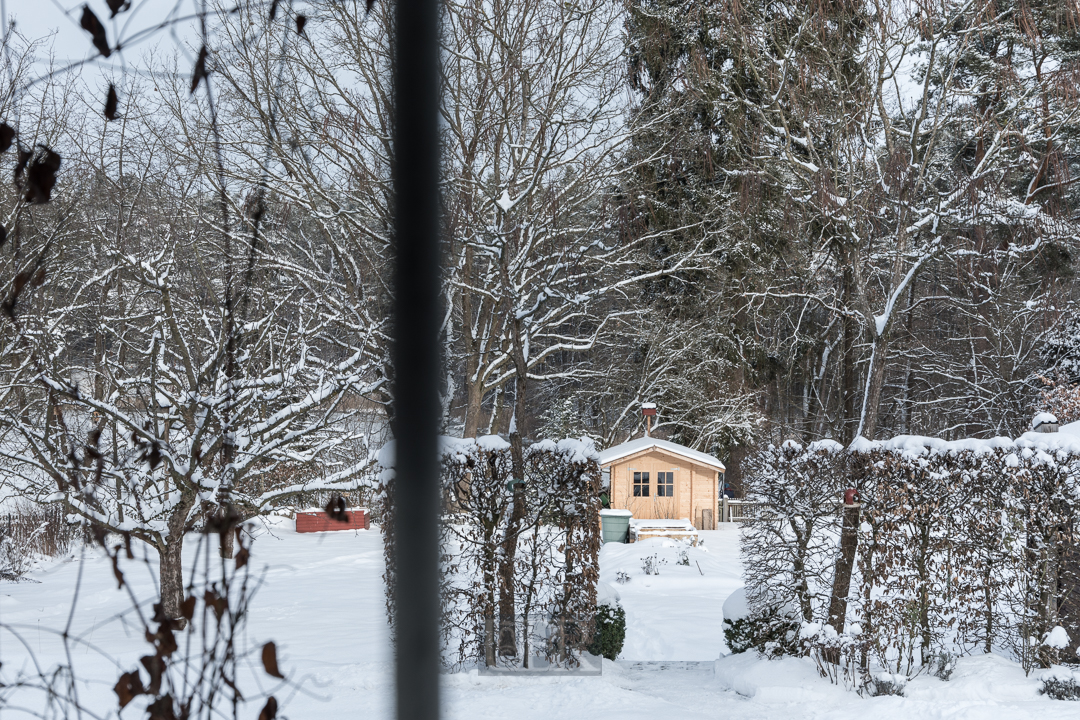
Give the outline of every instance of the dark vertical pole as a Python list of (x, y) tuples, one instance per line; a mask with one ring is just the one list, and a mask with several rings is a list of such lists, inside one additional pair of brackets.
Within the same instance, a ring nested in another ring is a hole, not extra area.
[(438, 390), (440, 367), (439, 317), (439, 150), (438, 135), (439, 87), (438, 0), (396, 0), (394, 36), (394, 152), (393, 177), (395, 212), (394, 342), (392, 356), (394, 375), (394, 422), (396, 445), (395, 547), (396, 553), (396, 716), (401, 720), (435, 720), (439, 715), (439, 631), (437, 437), (440, 408)]

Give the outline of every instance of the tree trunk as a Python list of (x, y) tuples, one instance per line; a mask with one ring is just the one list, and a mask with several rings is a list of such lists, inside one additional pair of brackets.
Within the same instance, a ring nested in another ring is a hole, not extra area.
[[(525, 513), (525, 499), (521, 481), (524, 481), (523, 441), (519, 421), (515, 425), (510, 435), (512, 471), (513, 504), (503, 544), (503, 551), (500, 561), (500, 587), (499, 610), (500, 625), (499, 654), (505, 657), (512, 657), (517, 655), (514, 574), (514, 567), (521, 522)], [(516, 401), (515, 418), (523, 417), (524, 405), (523, 392), (525, 383), (523, 379), (518, 378), (518, 397)]]
[(159, 573), (162, 613), (164, 617), (180, 620), (182, 624), (187, 623), (181, 616), (180, 606), (184, 598), (184, 591), (182, 557), (183, 532), (178, 535), (168, 537), (165, 542), (164, 547), (160, 549), (160, 560)]
[[(873, 538), (870, 543), (864, 547), (864, 577), (863, 606), (863, 629), (864, 637), (870, 638), (875, 636), (873, 622), (874, 615), (871, 609), (871, 602), (873, 586), (872, 579), (874, 575), (873, 566), (873, 554), (875, 546)], [(860, 652), (860, 668), (865, 677), (869, 672), (869, 642), (862, 642)], [(877, 536), (872, 533), (871, 538)]]
[[(219, 553), (221, 558), (230, 559), (234, 558), (235, 546), (235, 535), (231, 527), (225, 532), (220, 535)], [(224, 508), (220, 511), (224, 514), (228, 514), (228, 508)]]
[[(828, 615), (828, 624), (839, 634), (844, 632), (852, 571), (858, 547), (858, 539), (857, 535), (861, 508), (858, 502), (844, 505), (840, 551), (835, 566), (834, 580)], [(825, 659), (835, 664), (840, 662), (838, 654), (830, 650)]]
[(868, 439), (874, 439), (879, 413), (880, 402), (884, 385), (885, 373), (888, 350), (888, 338), (887, 333), (875, 337), (872, 348), (871, 365), (868, 371), (867, 383), (865, 388), (862, 409), (860, 419), (860, 429), (859, 434)]
[(807, 546), (813, 531), (812, 525), (805, 528), (804, 532), (800, 532), (795, 518), (789, 518), (789, 522), (796, 539), (797, 553), (793, 563), (793, 577), (803, 622), (809, 622), (813, 620), (812, 608), (805, 561), (808, 555)]
[(182, 629), (186, 624), (186, 620), (181, 617), (180, 606), (184, 598), (184, 589), (182, 555), (183, 542), (189, 513), (194, 503), (194, 497), (183, 497), (173, 510), (167, 522), (168, 534), (159, 545), (159, 576), (162, 612), (165, 617), (178, 620)]
[(503, 408), (505, 403), (505, 391), (501, 385), (494, 388), (492, 403), (492, 410), (489, 416), (486, 430), (486, 434), (498, 434), (502, 421)]
[(525, 397), (527, 388), (526, 379), (527, 370), (520, 335), (520, 324), (515, 320), (513, 339), (514, 360), (516, 368), (514, 421), (511, 428), (510, 437), (512, 468), (512, 481), (513, 503), (504, 541), (500, 569), (500, 591), (499, 606), (500, 628), (499, 651), (503, 657), (512, 657), (517, 655), (515, 606), (514, 567), (520, 526), (525, 514), (525, 500), (522, 485), (524, 481), (523, 436), (526, 407)]
[(920, 540), (916, 565), (916, 569), (919, 585), (918, 597), (919, 603), (919, 620), (921, 638), (920, 647), (920, 655), (921, 663), (925, 666), (929, 664), (932, 645), (932, 629), (930, 623), (929, 607), (930, 603), (930, 581), (928, 563), (930, 552), (930, 528), (928, 523), (920, 527)]
[[(463, 437), (468, 438), (476, 437), (479, 430), (483, 396), (483, 382), (472, 377), (473, 370), (467, 373), (465, 380), (466, 395), (465, 422), (464, 426)], [(474, 364), (471, 360), (467, 364), (471, 369)]]
[[(479, 368), (481, 363), (479, 344), (473, 334), (473, 322), (477, 323), (478, 327), (483, 327), (476, 315), (483, 308), (484, 302), (479, 309), (474, 307), (473, 294), (467, 285), (461, 289), (462, 324), (462, 336), (465, 352), (465, 376), (466, 396), (465, 419), (463, 437), (468, 438), (476, 437), (479, 429), (484, 389), (484, 379), (480, 377)], [(471, 277), (474, 262), (472, 247), (467, 245), (464, 251), (464, 272), (466, 277)], [(467, 196), (466, 202), (471, 203), (471, 196)]]
[[(854, 439), (854, 430), (858, 421), (856, 417), (856, 384), (855, 370), (856, 366), (855, 347), (858, 331), (858, 324), (850, 317), (846, 315), (841, 319), (841, 329), (842, 333), (841, 346), (840, 436), (846, 446)], [(850, 271), (845, 265), (843, 276), (843, 292), (846, 299), (853, 282)]]

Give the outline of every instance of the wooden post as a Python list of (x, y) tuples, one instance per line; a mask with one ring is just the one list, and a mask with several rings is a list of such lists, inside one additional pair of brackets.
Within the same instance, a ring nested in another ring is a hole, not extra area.
[(716, 529), (713, 524), (713, 512), (709, 509), (702, 509), (702, 530), (712, 530)]

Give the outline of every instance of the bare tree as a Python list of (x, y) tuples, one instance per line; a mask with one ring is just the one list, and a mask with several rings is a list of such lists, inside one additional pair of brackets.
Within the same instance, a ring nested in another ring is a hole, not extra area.
[[(100, 148), (88, 149), (75, 177), (92, 178), (93, 187), (60, 186), (66, 235), (39, 237), (38, 261), (49, 271), (49, 302), (23, 305), (14, 316), (12, 348), (3, 360), (4, 387), (24, 400), (5, 404), (2, 417), (5, 438), (0, 454), (19, 477), (25, 493), (43, 502), (58, 502), (99, 529), (145, 540), (159, 551), (162, 604), (167, 617), (178, 618), (183, 588), (180, 560), (185, 532), (199, 526), (228, 534), (239, 519), (265, 510), (274, 499), (312, 488), (353, 488), (370, 460), (355, 420), (362, 407), (357, 400), (381, 384), (368, 349), (372, 339), (358, 330), (334, 303), (335, 286), (312, 260), (312, 247), (283, 238), (291, 229), (272, 208), (264, 219), (259, 271), (250, 275), (236, 306), (235, 343), (228, 342), (225, 249), (206, 175), (184, 174), (168, 128), (134, 116), (105, 130)], [(236, 353), (232, 372), (225, 371), (230, 350)], [(234, 247), (247, 245), (242, 235), (234, 237)], [(219, 493), (225, 477), (229, 494)]]

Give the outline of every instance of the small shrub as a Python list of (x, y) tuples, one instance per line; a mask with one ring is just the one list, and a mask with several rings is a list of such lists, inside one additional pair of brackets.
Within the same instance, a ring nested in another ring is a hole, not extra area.
[(742, 653), (752, 648), (769, 657), (779, 657), (785, 655), (801, 655), (799, 636), (800, 624), (786, 613), (782, 613), (777, 607), (769, 610), (733, 620), (727, 619), (723, 620), (725, 641), (732, 653)]
[(956, 666), (957, 660), (956, 656), (950, 652), (942, 651), (932, 656), (929, 665), (929, 670), (931, 674), (943, 681), (949, 680)]
[(622, 649), (624, 643), (626, 630), (625, 611), (621, 607), (605, 604), (598, 606), (595, 618), (595, 628), (592, 641), (587, 650), (595, 656), (601, 656), (610, 660), (615, 660)]
[(676, 564), (682, 566), (689, 566), (690, 564), (687, 550), (682, 550), (679, 554), (679, 558)]
[(872, 678), (867, 685), (867, 690), (870, 696), (883, 696), (887, 695), (898, 696), (903, 696), (907, 682), (907, 677), (900, 675), (894, 675), (885, 673)]
[(667, 563), (666, 559), (658, 559), (656, 554), (642, 558), (642, 569), (646, 575), (659, 575), (659, 566)]
[(1054, 674), (1043, 678), (1040, 693), (1056, 700), (1080, 701), (1080, 679), (1077, 674), (1070, 673), (1063, 675)]
[(617, 583), (621, 584), (625, 584), (631, 581), (631, 576), (627, 573), (623, 571), (617, 571), (615, 579)]

